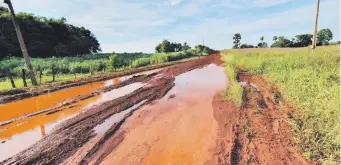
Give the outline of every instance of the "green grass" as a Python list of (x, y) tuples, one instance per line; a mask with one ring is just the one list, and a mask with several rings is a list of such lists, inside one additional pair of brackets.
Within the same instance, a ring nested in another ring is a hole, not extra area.
[[(60, 75), (56, 75), (55, 80), (56, 82), (61, 81), (68, 81), (73, 80), (75, 79), (75, 75), (71, 74), (58, 74)], [(0, 81), (0, 90), (2, 90), (11, 89), (12, 87), (10, 81), (7, 79), (3, 79), (3, 81)], [(24, 84), (22, 78), (14, 78), (14, 83), (15, 81), (16, 88), (23, 88), (24, 86)], [(42, 76), (42, 79), (41, 84), (45, 84), (51, 82), (52, 82), (52, 75), (48, 75), (50, 76)], [(76, 74), (76, 78), (81, 78), (90, 76), (90, 74)], [(26, 81), (28, 86), (32, 86), (31, 80), (28, 76), (26, 79)], [(39, 81), (41, 80), (37, 79), (38, 83), (40, 83)]]
[[(274, 83), (281, 91), (285, 99), (293, 103), (295, 107), (297, 116), (304, 121), (301, 127), (296, 124), (296, 134), (300, 145), (306, 154), (311, 159), (320, 161), (324, 164), (331, 164), (338, 163), (340, 158), (340, 92), (340, 46), (327, 46), (325, 47), (318, 47), (313, 53), (310, 48), (299, 49), (295, 51), (290, 51), (278, 50), (262, 52), (256, 52), (242, 53), (235, 50), (222, 51), (225, 67), (229, 76), (232, 80), (232, 84), (236, 84), (235, 75), (234, 71), (238, 68), (242, 68), (252, 73), (266, 78), (270, 83)], [(228, 97), (240, 102), (240, 96), (238, 87), (232, 86), (226, 93)]]

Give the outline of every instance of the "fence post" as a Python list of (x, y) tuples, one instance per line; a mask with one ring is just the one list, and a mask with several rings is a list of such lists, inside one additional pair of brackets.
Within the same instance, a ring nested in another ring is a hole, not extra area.
[(26, 73), (24, 68), (22, 68), (22, 76), (24, 87), (27, 87), (26, 77)]
[(53, 79), (53, 83), (55, 80), (55, 69), (53, 64), (52, 67), (52, 71)]
[(10, 80), (10, 82), (12, 86), (12, 88), (16, 88), (16, 86), (13, 79), (11, 75), (11, 73), (7, 73), (7, 75)]
[(40, 83), (41, 85), (42, 77), (42, 69), (40, 65), (39, 68), (39, 73)]

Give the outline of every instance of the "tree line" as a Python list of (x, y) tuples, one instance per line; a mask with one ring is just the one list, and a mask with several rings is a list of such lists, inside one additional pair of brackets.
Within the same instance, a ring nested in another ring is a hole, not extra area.
[[(89, 30), (83, 27), (78, 27), (67, 23), (65, 18), (56, 19), (37, 16), (31, 13), (19, 12), (17, 15), (17, 19), (21, 29), (29, 55), (32, 57), (58, 57), (82, 55), (92, 53), (96, 53), (101, 50), (100, 45), (94, 34)], [(19, 44), (11, 18), (9, 11), (6, 8), (0, 7), (0, 59), (8, 57), (22, 57), (22, 53)]]
[[(295, 38), (291, 38), (291, 40), (290, 40), (283, 36), (273, 36), (273, 38), (272, 38), (274, 42), (270, 47), (305, 47), (311, 45), (313, 36), (312, 34), (300, 34), (295, 36)], [(264, 36), (260, 37), (260, 42), (255, 46), (251, 44), (241, 44), (241, 35), (240, 33), (236, 33), (233, 37), (233, 47), (234, 49), (245, 48), (264, 48), (268, 47), (268, 43), (264, 42)], [(332, 44), (340, 44), (340, 41), (339, 41), (335, 43), (330, 43), (330, 42), (333, 38), (333, 34), (331, 30), (327, 28), (328, 29), (321, 29), (317, 34), (317, 46), (327, 45)]]
[[(179, 43), (175, 42), (171, 42), (167, 40), (163, 40), (162, 42), (158, 44), (155, 48), (155, 53), (163, 53), (176, 52), (187, 51), (193, 49), (186, 43), (188, 42), (184, 42), (184, 44)], [(196, 45), (193, 50), (194, 51), (197, 53), (202, 53), (206, 55), (208, 55), (216, 51), (206, 46), (202, 45)]]

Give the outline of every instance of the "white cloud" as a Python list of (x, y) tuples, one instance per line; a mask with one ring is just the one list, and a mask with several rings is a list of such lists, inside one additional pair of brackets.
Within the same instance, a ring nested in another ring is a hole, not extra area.
[(182, 2), (182, 0), (168, 0), (168, 1), (171, 6), (175, 6)]
[[(50, 17), (66, 17), (69, 23), (84, 26), (94, 32), (98, 39), (104, 52), (129, 52), (133, 51), (154, 52), (154, 46), (164, 38), (178, 42), (187, 42), (192, 46), (198, 44), (202, 44), (202, 38), (205, 37), (205, 44), (213, 48), (218, 49), (228, 48), (232, 46), (232, 35), (238, 32), (242, 34), (242, 43), (255, 44), (259, 42), (259, 37), (263, 35), (270, 45), (272, 36), (277, 35), (283, 35), (289, 38), (301, 33), (311, 33), (313, 25), (315, 8), (315, 1), (302, 6), (285, 10), (285, 8), (263, 16), (255, 12), (253, 15), (254, 10), (278, 5), (289, 2), (293, 2), (296, 0), (189, 0), (185, 1), (181, 0), (172, 0), (160, 2), (159, 0), (150, 1), (146, 2), (142, 1), (131, 3), (121, 0), (112, 1), (108, 0), (92, 1), (94, 0), (77, 0), (73, 1), (63, 0), (56, 1), (38, 0), (33, 0), (29, 3), (21, 0), (12, 0), (18, 11), (26, 11)], [(335, 40), (340, 40), (340, 29), (339, 0), (323, 0), (321, 4), (319, 28), (330, 28), (334, 33)], [(215, 10), (207, 7), (217, 4), (221, 7), (235, 8), (232, 13), (227, 9), (221, 9)], [(215, 15), (218, 10), (220, 15)], [(248, 12), (244, 13), (246, 7)]]
[(212, 7), (222, 7), (234, 9), (241, 9), (258, 8), (264, 8), (278, 5), (290, 2), (295, 0), (222, 0), (221, 2), (216, 4), (212, 5)]

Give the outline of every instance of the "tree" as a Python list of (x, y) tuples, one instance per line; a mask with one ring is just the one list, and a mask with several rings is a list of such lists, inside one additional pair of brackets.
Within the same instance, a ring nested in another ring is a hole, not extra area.
[(257, 45), (258, 47), (263, 48), (267, 47), (267, 43), (265, 41), (264, 43), (264, 38), (262, 35), (260, 38), (261, 42)]
[(243, 44), (240, 46), (241, 49), (246, 48), (254, 48), (254, 46), (253, 45)]
[(264, 40), (264, 36), (261, 36), (260, 39), (262, 43)]
[(304, 47), (308, 46), (312, 44), (312, 39), (313, 35), (311, 34), (302, 34), (294, 36), (296, 37), (296, 42), (293, 42), (293, 45), (295, 45), (295, 47)]
[[(95, 36), (92, 32), (84, 27), (79, 27), (68, 24), (66, 19), (64, 18), (55, 19), (39, 16), (29, 13), (21, 12), (17, 14), (17, 20), (21, 26), (22, 34), (26, 44), (27, 50), (31, 57), (42, 57), (84, 55), (84, 54), (95, 53), (101, 51), (100, 45)], [(11, 21), (10, 15), (7, 9), (0, 8), (0, 59), (11, 56), (19, 57), (22, 56), (17, 37), (16, 38), (14, 27)]]
[(328, 29), (323, 29), (318, 32), (317, 37), (317, 45), (328, 45), (330, 40), (334, 39), (333, 38), (333, 34), (330, 29), (326, 28)]
[(170, 42), (168, 40), (164, 40), (161, 44), (160, 48), (160, 52), (166, 52), (164, 53), (171, 52), (172, 52), (172, 46)]
[(182, 47), (182, 51), (185, 51), (191, 49), (191, 48), (188, 44), (187, 46), (187, 42), (184, 42), (183, 46)]
[(290, 47), (292, 46), (292, 42), (284, 37), (285, 36), (282, 36), (278, 37), (277, 41), (270, 46), (272, 47)]
[(278, 37), (277, 36), (273, 36), (273, 41), (277, 41)]
[(233, 48), (238, 49), (240, 47), (240, 43), (241, 37), (240, 33), (236, 33), (233, 38), (234, 42), (233, 40), (234, 45)]
[(161, 53), (161, 49), (159, 48), (161, 48), (161, 44), (158, 44), (155, 48), (155, 52), (157, 53)]
[(113, 55), (109, 56), (109, 60), (110, 64), (115, 70), (116, 71), (117, 66), (118, 62), (117, 55), (115, 54), (111, 54)]

